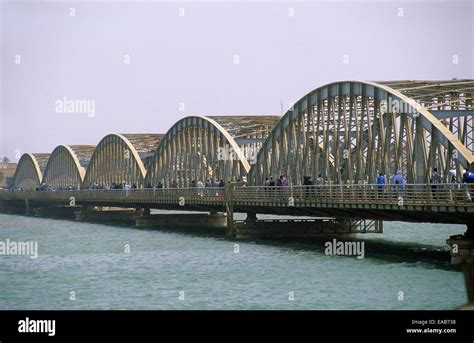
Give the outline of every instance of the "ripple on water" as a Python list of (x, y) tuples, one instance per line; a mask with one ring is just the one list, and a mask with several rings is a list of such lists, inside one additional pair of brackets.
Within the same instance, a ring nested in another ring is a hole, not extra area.
[[(450, 309), (465, 303), (466, 299), (462, 275), (458, 270), (427, 261), (419, 261), (407, 258), (415, 249), (421, 252), (445, 249), (445, 240), (449, 235), (462, 232), (463, 228), (452, 226), (387, 223), (383, 236), (364, 236), (367, 245), (375, 246), (377, 253), (360, 260), (353, 257), (325, 256), (322, 244), (239, 242), (240, 254), (234, 254), (234, 241), (221, 237), (211, 237), (154, 230), (142, 230), (85, 223), (7, 215), (0, 214), (0, 240), (37, 240), (39, 245), (39, 259), (33, 260), (24, 256), (0, 256), (0, 309), (253, 309)], [(390, 251), (394, 245), (400, 252), (391, 257), (378, 253), (388, 245)], [(75, 291), (76, 301), (69, 301), (70, 291)], [(404, 300), (398, 300), (399, 292), (403, 292)], [(124, 248), (127, 243), (131, 253), (126, 253)]]

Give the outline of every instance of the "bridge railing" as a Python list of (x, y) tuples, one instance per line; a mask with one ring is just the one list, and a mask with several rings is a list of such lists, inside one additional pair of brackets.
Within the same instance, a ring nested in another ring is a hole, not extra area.
[(128, 190), (118, 189), (109, 190), (103, 189), (67, 190), (18, 191), (16, 192), (6, 191), (0, 192), (0, 199), (9, 200), (21, 200), (25, 198), (32, 200), (62, 202), (66, 205), (72, 201), (77, 202), (108, 203), (121, 204), (134, 203), (132, 204), (148, 203), (171, 204), (185, 205), (187, 203), (197, 203), (223, 205), (225, 200), (224, 197), (224, 188), (215, 187), (211, 188), (197, 188), (192, 188), (135, 189)]
[(270, 206), (284, 206), (318, 204), (363, 204), (386, 205), (463, 206), (473, 206), (474, 184), (408, 184), (402, 185), (340, 184), (336, 185), (295, 186), (286, 187), (276, 186), (237, 186), (230, 189), (222, 188), (175, 188), (153, 189), (113, 190), (98, 189), (76, 190), (38, 191), (0, 192), (0, 200), (21, 200), (25, 198), (32, 200), (62, 202), (66, 205), (70, 203), (73, 197), (76, 202), (125, 204), (183, 204), (224, 205), (229, 199), (236, 203), (249, 203)]
[(268, 186), (236, 187), (233, 194), (233, 202), (248, 202), (260, 204), (275, 204), (281, 206), (291, 206), (295, 204), (319, 203), (336, 204), (382, 204), (403, 206), (404, 205), (433, 205), (474, 206), (472, 199), (474, 195), (474, 184), (407, 184), (403, 185), (391, 184), (387, 185), (365, 184), (339, 184), (334, 185), (294, 186), (289, 187), (277, 186)]
[(80, 191), (81, 200), (91, 199), (98, 200), (104, 200), (113, 199), (124, 202), (145, 203), (155, 202), (160, 203), (177, 203), (181, 201), (204, 202), (223, 202), (224, 196), (224, 189), (222, 188), (203, 189), (193, 188), (181, 188), (177, 189), (173, 188), (153, 189), (111, 190), (84, 190)]

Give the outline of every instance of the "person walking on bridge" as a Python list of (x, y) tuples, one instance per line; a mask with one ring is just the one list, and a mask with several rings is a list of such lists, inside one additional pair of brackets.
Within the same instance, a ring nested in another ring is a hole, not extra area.
[(263, 182), (264, 189), (263, 187), (264, 191), (264, 197), (267, 197), (268, 196), (270, 192), (269, 191), (269, 184), (270, 182), (268, 177), (266, 177), (264, 183)]
[(303, 186), (305, 186), (305, 197), (309, 197), (311, 192), (311, 186), (315, 185), (311, 178), (311, 176), (304, 176), (303, 181)]
[(385, 185), (386, 183), (385, 176), (381, 173), (379, 173), (379, 175), (377, 178), (376, 183), (377, 181), (378, 196), (383, 198)]
[(402, 197), (404, 196), (405, 180), (402, 175), (400, 170), (398, 170), (394, 178), (395, 186), (396, 184), (397, 193), (398, 197)]
[(473, 201), (472, 200), (470, 192), (470, 185), (468, 184), (474, 184), (474, 173), (469, 171), (466, 167), (464, 174), (463, 172), (463, 179), (462, 179), (464, 186), (464, 195), (465, 201), (469, 202)]
[(320, 196), (322, 188), (324, 184), (324, 179), (321, 174), (318, 174), (318, 177), (316, 179), (316, 192), (317, 196)]
[(433, 170), (431, 177), (431, 181), (432, 187), (431, 185), (433, 196), (433, 198), (436, 199), (437, 197), (438, 184), (441, 182), (441, 176), (438, 172), (436, 166)]
[(200, 179), (197, 183), (198, 193), (200, 197), (203, 197), (204, 195), (204, 184)]
[(283, 175), (282, 181), (283, 195), (286, 198), (288, 198), (289, 194), (288, 190), (289, 188), (289, 183), (288, 179), (286, 175)]
[(283, 191), (282, 193), (282, 189), (283, 183), (282, 184), (283, 175), (280, 175), (277, 180), (276, 183), (276, 192), (278, 197), (282, 197)]

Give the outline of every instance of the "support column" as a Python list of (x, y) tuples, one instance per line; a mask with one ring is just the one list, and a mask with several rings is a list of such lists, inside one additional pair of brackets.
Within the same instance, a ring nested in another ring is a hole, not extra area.
[(234, 214), (233, 207), (233, 191), (234, 185), (230, 182), (225, 185), (225, 201), (226, 205), (227, 233), (228, 236), (235, 236), (235, 232), (233, 214)]
[(474, 310), (474, 223), (467, 224), (467, 229), (464, 235), (451, 236), (446, 242), (448, 243), (451, 248), (451, 264), (461, 265), (464, 275), (464, 281), (466, 285), (466, 288), (468, 303), (460, 308), (462, 310)]
[(114, 222), (125, 223), (129, 224), (131, 223), (135, 223), (136, 210), (132, 209), (124, 208), (109, 208), (105, 209), (102, 207), (88, 207), (74, 212), (75, 218), (76, 221), (97, 222), (113, 223)]
[(474, 223), (470, 223), (468, 224), (467, 225), (467, 229), (465, 233), (464, 232), (464, 237), (469, 238), (474, 238)]
[(473, 257), (469, 257), (463, 261), (463, 269), (466, 287), (468, 300), (468, 305), (472, 306), (474, 309), (474, 259)]
[(467, 229), (464, 235), (458, 235), (450, 236), (446, 243), (450, 246), (451, 258), (451, 264), (458, 265), (463, 263), (463, 261), (471, 257), (474, 257), (474, 223), (469, 223), (471, 224), (467, 224)]
[(173, 229), (171, 230), (180, 229), (191, 232), (197, 232), (203, 229), (211, 229), (216, 231), (214, 232), (223, 232), (226, 227), (226, 217), (221, 214), (215, 214), (189, 213), (177, 215), (175, 214), (159, 213), (161, 214), (146, 214), (134, 217), (135, 223), (135, 227), (144, 228)]
[(346, 219), (335, 219), (319, 218), (300, 220), (302, 219), (274, 219), (256, 220), (255, 214), (248, 214), (247, 219), (243, 222), (234, 223), (234, 227), (236, 239), (284, 239), (323, 238), (325, 239), (339, 237), (343, 239), (353, 239), (356, 234), (354, 231), (354, 221)]
[(257, 221), (257, 214), (255, 213), (247, 213), (247, 218), (245, 220), (246, 225), (250, 225), (256, 223)]
[(25, 213), (26, 215), (30, 215), (30, 208), (29, 201), (28, 197), (25, 197)]
[(135, 212), (135, 216), (146, 216), (150, 215), (150, 209), (148, 208), (136, 208)]

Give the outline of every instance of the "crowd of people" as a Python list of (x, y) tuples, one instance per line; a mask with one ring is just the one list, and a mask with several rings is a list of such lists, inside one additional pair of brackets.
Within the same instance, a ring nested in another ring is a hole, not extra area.
[[(226, 185), (225, 184), (223, 179), (215, 179), (215, 181), (210, 180), (212, 179), (207, 179), (205, 183), (203, 181), (199, 180), (197, 181), (193, 179), (189, 187), (194, 188), (205, 188), (218, 187), (222, 188)], [(157, 186), (153, 186), (152, 183), (148, 182), (145, 187), (147, 189), (161, 189), (166, 188), (160, 180), (156, 185)], [(173, 180), (171, 183), (169, 188), (179, 188), (178, 184), (176, 180)]]
[(137, 185), (133, 183), (134, 184), (124, 181), (120, 182), (122, 183), (117, 183), (113, 182), (110, 184), (105, 184), (102, 183), (100, 184), (96, 182), (88, 189), (98, 189), (113, 190), (117, 189), (118, 190), (128, 190), (137, 189)]
[[(382, 197), (390, 191), (397, 196), (404, 196), (407, 181), (400, 170), (387, 178), (383, 173), (379, 173), (375, 180), (378, 197)], [(266, 194), (286, 194), (285, 189), (289, 187), (289, 182), (287, 176), (283, 175), (280, 175), (275, 182), (272, 176), (266, 177), (263, 185)], [(318, 176), (314, 182), (312, 176), (303, 176), (302, 185), (307, 187), (305, 193), (308, 196), (312, 194), (320, 195), (323, 186), (327, 184), (321, 174), (318, 174)], [(430, 180), (431, 187), (433, 194), (433, 198), (437, 197), (438, 186), (443, 183), (443, 178), (436, 167), (432, 169)], [(474, 184), (474, 173), (466, 169), (462, 177), (462, 184)], [(452, 184), (458, 184), (455, 175), (450, 173), (450, 176), (446, 179)], [(470, 198), (469, 190), (467, 187), (465, 195), (469, 200)], [(351, 183), (343, 183), (348, 185)]]
[[(381, 196), (389, 190), (397, 190), (398, 195), (403, 195), (406, 184), (406, 179), (402, 174), (400, 170), (387, 178), (383, 173), (379, 173), (375, 179), (377, 192)], [(266, 192), (278, 192), (285, 195), (290, 183), (286, 175), (282, 174), (275, 180), (272, 176), (266, 177), (263, 185)], [(109, 190), (123, 190), (130, 191), (138, 188), (137, 184), (124, 181), (118, 183), (114, 182), (105, 184), (96, 182), (86, 189)], [(443, 178), (436, 167), (431, 171), (430, 183), (434, 198), (441, 183), (442, 185), (444, 180), (448, 180), (452, 184), (458, 184), (455, 175), (450, 173), (448, 177)], [(200, 180), (192, 180), (189, 187), (198, 189), (219, 188), (223, 188), (225, 185), (224, 179), (208, 179), (204, 182)], [(304, 176), (301, 184), (311, 190), (313, 185), (317, 195), (319, 195), (322, 189), (327, 183), (320, 173), (314, 181), (311, 176)], [(46, 183), (42, 183), (35, 188), (38, 191), (64, 190), (76, 190), (77, 186), (69, 186), (54, 188)], [(474, 173), (466, 169), (462, 176), (462, 184), (474, 184)], [(149, 189), (162, 189), (167, 187), (160, 181), (155, 186), (148, 182), (144, 188)], [(178, 188), (177, 180), (173, 180), (168, 188)], [(11, 187), (9, 191), (22, 191), (22, 187)]]

